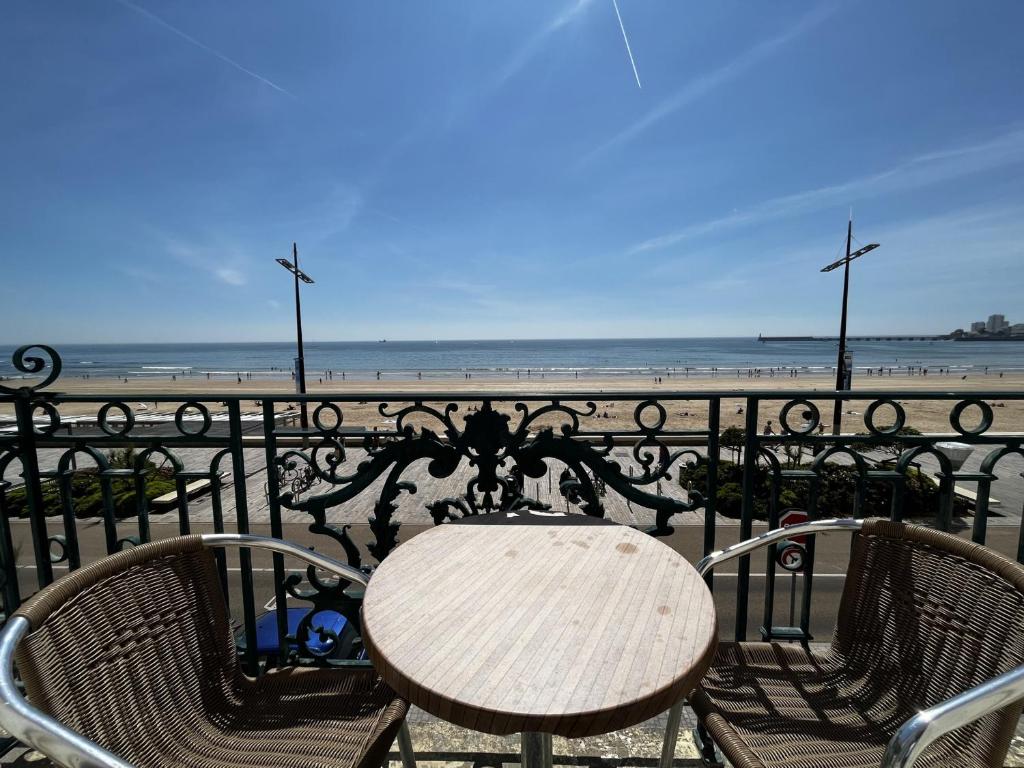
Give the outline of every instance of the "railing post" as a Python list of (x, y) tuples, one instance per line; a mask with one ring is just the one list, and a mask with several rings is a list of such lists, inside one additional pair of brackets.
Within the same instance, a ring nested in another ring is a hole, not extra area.
[[(236, 399), (228, 401), (230, 447), (232, 459), (232, 475), (238, 533), (250, 534), (247, 505), (247, 493), (242, 436), (242, 427), (239, 401)], [(245, 661), (249, 674), (255, 676), (258, 672), (258, 662), (256, 644), (256, 631), (251, 551), (243, 547), (239, 552), (243, 606), (243, 618), (246, 638)]]
[(972, 541), (976, 543), (984, 545), (987, 537), (987, 522), (989, 511), (990, 498), (991, 478), (982, 478), (977, 481), (977, 486), (975, 512), (972, 533)]
[[(1022, 522), (1019, 528), (1017, 554), (1017, 561), (1024, 564), (1024, 509), (1022, 509)], [(1019, 475), (1024, 481), (1024, 471)]]
[(108, 555), (113, 554), (118, 550), (119, 543), (112, 484), (112, 478), (105, 473), (111, 470), (101, 470), (99, 480), (101, 492), (103, 522), (104, 526), (105, 547)]
[[(703, 556), (709, 555), (715, 549), (717, 524), (716, 515), (716, 501), (718, 489), (718, 473), (720, 461), (720, 431), (721, 399), (716, 397), (709, 400), (708, 431), (708, 457), (707, 480), (705, 503), (704, 537)], [(713, 590), (713, 570), (704, 577), (709, 588)]]
[(942, 531), (948, 532), (952, 529), (953, 506), (953, 493), (955, 480), (952, 473), (940, 472), (937, 475), (940, 481), (939, 488), (939, 509), (936, 521), (936, 527)]
[(4, 610), (5, 614), (9, 615), (19, 606), (21, 602), (16, 559), (12, 538), (6, 500), (6, 491), (11, 485), (0, 476), (0, 561), (4, 568), (3, 578)]
[(77, 523), (74, 506), (72, 485), (74, 470), (65, 470), (55, 481), (58, 485), (61, 502), (65, 535), (65, 549), (68, 559), (69, 570), (74, 570), (80, 567), (80, 550), (77, 532)]
[[(263, 424), (268, 497), (271, 529), (271, 535), (276, 538), (283, 538), (283, 533), (279, 495), (279, 482), (276, 467), (276, 436), (275, 403), (266, 398), (263, 402)], [(279, 644), (279, 658), (283, 660), (287, 657), (288, 646), (286, 638), (287, 634), (286, 594), (284, 587), (285, 572), (283, 555), (274, 552), (273, 556), (275, 607)]]
[(904, 473), (898, 480), (891, 481), (893, 488), (890, 511), (890, 519), (895, 522), (902, 522), (903, 516), (903, 506), (906, 488), (906, 477)]
[(146, 471), (145, 466), (141, 466), (143, 467), (134, 469), (134, 483), (136, 506), (138, 521), (138, 526), (139, 542), (146, 543), (150, 541), (151, 535), (149, 520), (148, 501), (146, 491), (146, 479), (145, 475)]
[[(775, 586), (776, 580), (776, 561), (778, 550), (777, 544), (772, 543), (766, 549), (764, 592), (764, 611), (762, 631), (763, 639), (771, 641), (773, 638)], [(781, 478), (772, 471), (771, 478), (768, 518), (768, 529), (773, 530), (779, 527), (779, 502)]]
[[(210, 496), (214, 530), (217, 534), (225, 532), (223, 517), (222, 494), (222, 483), (219, 468), (219, 461), (211, 470), (209, 478), (210, 482)], [(223, 549), (217, 548), (214, 552), (225, 598), (225, 603), (228, 607), (230, 613), (230, 602), (228, 584), (227, 557)]]
[[(808, 642), (811, 638), (810, 629), (810, 617), (812, 598), (814, 563), (816, 540), (816, 534), (811, 534), (806, 538), (803, 574), (803, 589), (802, 593), (800, 627), (803, 633), (803, 642)], [(810, 483), (807, 511), (808, 521), (814, 521), (818, 519), (818, 501), (820, 490), (820, 477), (815, 477)]]
[(20, 389), (15, 400), (15, 408), (18, 436), (18, 452), (22, 463), (27, 505), (29, 512), (37, 574), (38, 586), (42, 588), (53, 582), (53, 574), (50, 556), (50, 545), (42, 498), (41, 480), (36, 449), (36, 436), (32, 419), (33, 405), (30, 391)]
[[(758, 437), (757, 432), (759, 399), (755, 396), (747, 396), (746, 401), (746, 416), (744, 441), (742, 501), (740, 529), (740, 541), (751, 538), (754, 513), (755, 484), (758, 453)], [(735, 636), (736, 641), (746, 640), (750, 573), (750, 555), (745, 555), (738, 560), (737, 600), (736, 611)]]
[(188, 479), (176, 473), (175, 480), (176, 503), (179, 519), (179, 531), (180, 535), (188, 535), (191, 531), (189, 516), (189, 508), (187, 490)]

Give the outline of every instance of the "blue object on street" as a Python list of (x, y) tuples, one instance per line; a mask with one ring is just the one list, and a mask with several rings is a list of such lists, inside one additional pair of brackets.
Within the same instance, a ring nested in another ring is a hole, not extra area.
[[(321, 629), (342, 640), (349, 627), (346, 618), (338, 612), (324, 609), (315, 613), (305, 640), (309, 651), (319, 656), (330, 656), (336, 648), (336, 641), (330, 636), (322, 637), (317, 630)], [(258, 617), (256, 623), (256, 649), (259, 656), (278, 654), (279, 649), (276, 612), (268, 612)], [(300, 622), (311, 611), (306, 607), (287, 608), (287, 635), (296, 636)], [(299, 644), (293, 641), (288, 643), (292, 650), (297, 650)]]

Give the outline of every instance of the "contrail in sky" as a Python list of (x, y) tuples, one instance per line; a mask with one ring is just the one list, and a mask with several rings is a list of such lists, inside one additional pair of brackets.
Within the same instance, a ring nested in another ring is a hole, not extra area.
[(237, 62), (187, 34), (151, 12), (135, 4), (129, 0), (115, 0), (122, 5), (144, 16), (190, 43), (209, 53), (227, 64), (272, 88), (277, 91), (295, 99), (295, 95), (266, 78), (246, 68)]
[(642, 87), (635, 62), (617, 3), (617, 0), (612, 0), (613, 4), (629, 58), (631, 64), (638, 88), (642, 89)]

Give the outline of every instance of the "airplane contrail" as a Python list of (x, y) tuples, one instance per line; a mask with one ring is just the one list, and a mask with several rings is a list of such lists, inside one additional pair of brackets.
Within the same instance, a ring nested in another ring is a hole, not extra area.
[(190, 43), (209, 53), (222, 61), (279, 92), (295, 99), (298, 98), (289, 91), (266, 78), (246, 68), (234, 60), (194, 38), (164, 20), (155, 14), (137, 5), (129, 0), (115, 0), (120, 4), (142, 15), (151, 20)]
[(631, 64), (638, 88), (642, 89), (642, 87), (635, 62), (621, 16), (617, 2), (617, 0), (612, 0), (613, 5), (624, 41), (629, 59)]

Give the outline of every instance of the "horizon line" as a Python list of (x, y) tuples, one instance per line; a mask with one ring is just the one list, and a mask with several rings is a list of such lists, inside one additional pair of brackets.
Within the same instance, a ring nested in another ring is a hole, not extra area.
[[(738, 340), (742, 339), (757, 340), (762, 336), (771, 337), (775, 336), (798, 337), (826, 341), (838, 340), (838, 336), (820, 336), (813, 334), (788, 333), (784, 334), (761, 334), (756, 335), (688, 336), (588, 336), (566, 337), (534, 337), (512, 338), (507, 337), (418, 339), (406, 338), (378, 339), (305, 339), (304, 345), (317, 344), (437, 343), (462, 342), (553, 342), (576, 341), (666, 341), (689, 340)], [(234, 344), (295, 344), (293, 340), (242, 340), (196, 341), (192, 340), (170, 341), (85, 341), (63, 342), (38, 342), (53, 347), (84, 346), (113, 346), (133, 344), (158, 346), (187, 344), (199, 346)], [(925, 336), (942, 336), (951, 332), (889, 332), (881, 333), (861, 332), (847, 333), (847, 338), (861, 336), (878, 337), (882, 340), (894, 340), (884, 337)], [(0, 342), (0, 346), (8, 347), (37, 346), (38, 344)]]

